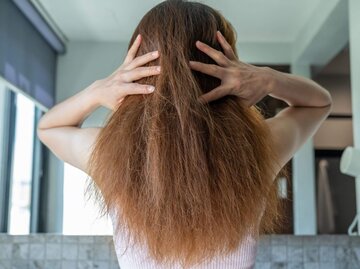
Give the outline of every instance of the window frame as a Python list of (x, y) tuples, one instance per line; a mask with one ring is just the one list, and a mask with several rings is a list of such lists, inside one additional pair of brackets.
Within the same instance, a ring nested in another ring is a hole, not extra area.
[(0, 179), (2, 190), (0, 194), (2, 202), (0, 205), (0, 232), (8, 233), (9, 227), (9, 218), (10, 198), (10, 194), (12, 171), (12, 167), (14, 152), (14, 140), (16, 120), (16, 94), (8, 88), (4, 86), (3, 90), (5, 91), (4, 95), (5, 95), (3, 115), (3, 124), (2, 128), (3, 132), (3, 142), (1, 145), (1, 151), (2, 161), (3, 167)]
[(41, 211), (40, 204), (42, 195), (41, 194), (41, 185), (43, 181), (44, 161), (43, 154), (43, 150), (44, 146), (41, 142), (37, 136), (37, 126), (40, 119), (45, 112), (44, 112), (36, 106), (35, 107), (34, 132), (33, 133), (33, 147), (32, 170), (31, 193), (30, 216), (30, 233), (34, 233), (39, 232), (40, 228), (40, 209)]
[[(11, 189), (14, 160), (14, 155), (16, 123), (16, 115), (17, 103), (16, 105), (17, 94), (23, 94), (5, 85), (3, 88), (5, 97), (3, 103), (5, 106), (0, 114), (3, 118), (3, 124), (1, 127), (3, 139), (2, 143), (0, 143), (0, 150), (1, 154), (0, 159), (4, 168), (0, 170), (0, 233), (8, 233), (10, 229), (10, 217), (11, 195)], [(33, 150), (31, 182), (31, 187), (30, 222), (29, 233), (36, 233), (41, 231), (42, 224), (41, 211), (41, 198), (44, 197), (42, 185), (43, 183), (43, 174), (45, 162), (44, 155), (45, 148), (37, 136), (36, 129), (38, 123), (41, 117), (45, 112), (34, 102), (35, 116), (34, 121), (33, 144)]]

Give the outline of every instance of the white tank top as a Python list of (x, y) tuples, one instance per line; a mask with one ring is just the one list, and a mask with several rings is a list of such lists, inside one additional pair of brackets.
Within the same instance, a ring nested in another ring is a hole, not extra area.
[[(120, 268), (123, 269), (183, 269), (179, 263), (170, 268), (163, 265), (159, 264), (149, 256), (145, 247), (133, 244), (128, 245), (126, 234), (114, 234), (113, 239), (115, 250)], [(207, 263), (192, 267), (192, 268), (197, 269), (250, 269), (254, 268), (258, 242), (250, 235), (249, 235), (235, 251), (226, 256), (217, 256)], [(116, 221), (111, 213), (110, 214), (113, 226), (114, 227)]]

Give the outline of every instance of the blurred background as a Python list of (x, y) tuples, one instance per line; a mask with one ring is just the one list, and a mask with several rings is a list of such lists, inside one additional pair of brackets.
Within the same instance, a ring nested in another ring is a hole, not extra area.
[[(97, 218), (96, 207), (84, 197), (86, 174), (57, 158), (36, 137), (36, 126), (40, 117), (55, 104), (62, 101), (83, 89), (95, 80), (103, 78), (113, 72), (123, 61), (131, 34), (140, 20), (146, 12), (161, 1), (149, 0), (106, 0), (102, 1), (90, 0), (0, 0), (0, 212), (0, 233), (25, 234), (40, 232), (71, 234), (112, 234), (112, 226), (107, 218)], [(354, 146), (354, 141), (360, 142), (360, 15), (360, 5), (358, 0), (219, 0), (201, 1), (220, 11), (234, 26), (238, 35), (238, 53), (241, 60), (259, 66), (267, 66), (283, 72), (297, 74), (314, 80), (330, 91), (333, 98), (333, 110), (318, 131), (297, 153), (289, 163), (290, 177), (281, 181), (278, 187), (278, 195), (286, 202), (287, 222), (281, 233), (298, 235), (311, 234), (347, 234), (350, 225), (357, 214), (356, 197), (360, 198), (360, 186), (356, 192), (356, 178), (340, 172), (340, 160), (345, 148)], [(259, 105), (263, 108), (265, 117), (271, 117), (286, 105), (282, 102), (267, 96)], [(109, 112), (106, 108), (100, 108), (84, 122), (83, 126), (101, 126)]]

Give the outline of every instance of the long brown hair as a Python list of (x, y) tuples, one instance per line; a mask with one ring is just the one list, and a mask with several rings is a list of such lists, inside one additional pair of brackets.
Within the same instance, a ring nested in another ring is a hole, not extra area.
[[(201, 3), (176, 0), (163, 2), (154, 7), (143, 17), (130, 40), (129, 47), (140, 32), (142, 40), (137, 56), (156, 50), (160, 51), (160, 58), (146, 65), (162, 65), (161, 75), (141, 79), (136, 82), (155, 85), (155, 91), (148, 95), (132, 95), (125, 97), (118, 109), (111, 114), (96, 141), (89, 163), (89, 174), (92, 178), (88, 184), (88, 193), (94, 195), (101, 207), (101, 213), (117, 212), (115, 234), (125, 227), (134, 242), (146, 245), (151, 256), (160, 263), (180, 262), (185, 267), (211, 259), (214, 255), (227, 254), (237, 248), (247, 234), (258, 237), (258, 233), (273, 232), (279, 227), (282, 208), (277, 193), (277, 182), (273, 168), (276, 158), (269, 130), (258, 107), (246, 107), (238, 97), (230, 95), (206, 104), (201, 104), (197, 98), (220, 84), (220, 80), (194, 71), (189, 68), (189, 59), (215, 64), (210, 58), (195, 47), (196, 40), (200, 40), (219, 50), (223, 50), (216, 39), (216, 31), (220, 30), (236, 52), (236, 36), (233, 27), (219, 12)], [(266, 204), (266, 208), (260, 225), (259, 220)]]

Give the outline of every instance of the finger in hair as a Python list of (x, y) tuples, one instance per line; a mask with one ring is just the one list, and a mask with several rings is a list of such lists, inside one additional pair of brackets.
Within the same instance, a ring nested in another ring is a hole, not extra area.
[(147, 53), (143, 55), (139, 56), (132, 60), (133, 61), (129, 63), (129, 65), (124, 69), (129, 70), (130, 70), (141, 66), (158, 58), (159, 56), (159, 51), (153, 51), (148, 53)]
[(222, 77), (223, 71), (222, 73), (223, 68), (219, 66), (214, 64), (206, 64), (201, 62), (195, 61), (190, 61), (189, 64), (190, 68), (196, 71), (198, 71), (205, 74), (221, 79)]
[(137, 52), (140, 46), (141, 42), (142, 39), (140, 34), (138, 34), (135, 40), (132, 45), (128, 51), (128, 52), (124, 61), (124, 64), (128, 64), (129, 63), (134, 59)]
[(196, 44), (197, 48), (206, 54), (211, 58), (218, 64), (221, 66), (226, 66), (229, 64), (229, 60), (228, 59), (222, 52), (215, 49), (204, 43), (200, 41), (197, 41)]
[(226, 96), (228, 92), (224, 86), (222, 85), (220, 85), (212, 90), (200, 96), (204, 101), (209, 102), (219, 99), (224, 96)]
[(236, 56), (231, 46), (227, 41), (220, 31), (217, 31), (217, 38), (219, 42), (225, 53), (226, 57), (227, 57), (231, 60), (235, 60), (236, 58)]
[(161, 67), (159, 66), (151, 66), (149, 67), (140, 67), (130, 70), (126, 73), (126, 82), (131, 82), (142, 78), (151, 76), (155, 75), (159, 75), (161, 71)]

